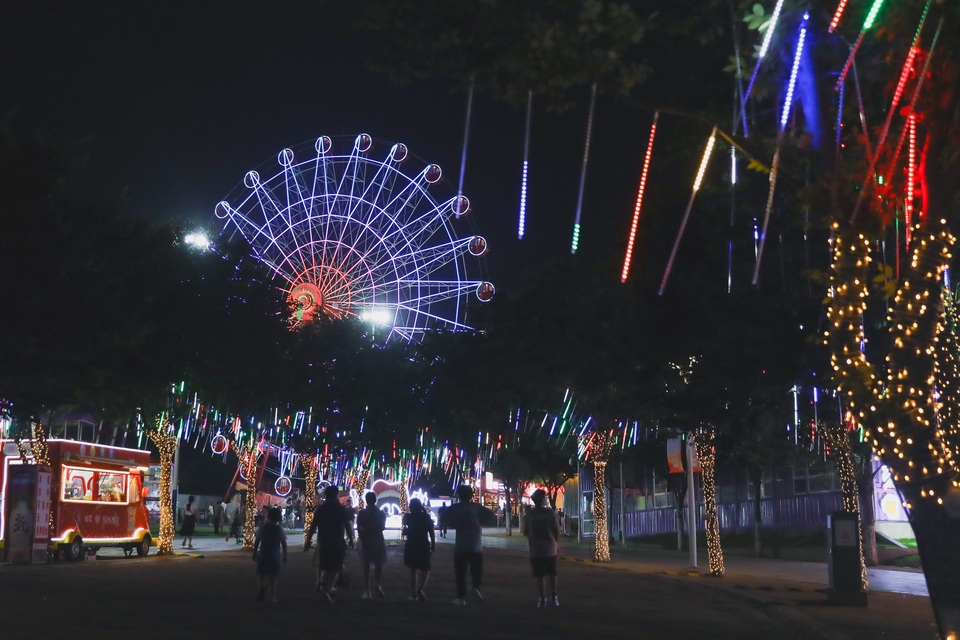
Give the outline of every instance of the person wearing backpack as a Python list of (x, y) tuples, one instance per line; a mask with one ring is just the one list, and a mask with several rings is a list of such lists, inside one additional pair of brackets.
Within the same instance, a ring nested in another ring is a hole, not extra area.
[(546, 493), (541, 489), (536, 489), (531, 497), (535, 507), (526, 511), (522, 532), (527, 537), (532, 571), (538, 586), (539, 598), (537, 606), (541, 608), (548, 606), (546, 591), (548, 583), (551, 595), (549, 603), (559, 607), (557, 592), (557, 573), (556, 569), (558, 550), (559, 528), (557, 518), (552, 508), (546, 505)]

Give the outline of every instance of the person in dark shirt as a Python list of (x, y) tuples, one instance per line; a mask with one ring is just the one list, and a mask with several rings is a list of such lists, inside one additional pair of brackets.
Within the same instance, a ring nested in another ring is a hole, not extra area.
[(273, 603), (277, 602), (276, 588), (281, 566), (287, 562), (287, 542), (285, 533), (281, 525), (281, 513), (279, 508), (274, 507), (269, 510), (267, 520), (256, 533), (253, 552), (253, 559), (257, 564), (257, 571), (259, 578), (260, 586), (257, 600), (262, 601), (266, 598)]
[[(554, 606), (559, 606), (557, 591), (557, 564), (559, 529), (556, 513), (548, 506), (545, 491), (538, 489), (531, 494), (535, 506), (526, 512), (523, 523), (523, 535), (527, 537), (532, 571), (537, 582), (539, 597), (537, 606), (541, 608), (546, 607), (548, 602)], [(547, 585), (550, 591), (550, 601), (547, 600)]]
[(478, 601), (483, 601), (483, 596), (480, 590), (481, 585), (483, 561), (481, 521), (495, 517), (490, 510), (473, 501), (473, 488), (463, 484), (457, 487), (458, 502), (450, 507), (444, 512), (442, 526), (448, 526), (456, 531), (454, 550), (454, 566), (457, 597), (452, 603), (462, 606), (466, 604), (466, 575), (469, 567), (474, 595)]
[(352, 548), (354, 543), (353, 530), (350, 514), (339, 501), (339, 490), (335, 485), (324, 489), (324, 502), (315, 510), (313, 521), (307, 535), (307, 545), (311, 541), (315, 531), (318, 537), (315, 558), (318, 579), (316, 586), (317, 591), (321, 591), (329, 602), (334, 602), (333, 593), (336, 582), (344, 563), (347, 547), (344, 538), (346, 534)]
[(409, 512), (402, 517), (402, 527), (407, 536), (404, 548), (404, 564), (410, 569), (410, 583), (411, 593), (408, 599), (426, 602), (424, 589), (429, 578), (431, 567), (431, 554), (435, 549), (435, 534), (432, 520), (419, 499), (415, 498), (409, 502)]
[(366, 493), (365, 498), (366, 506), (356, 515), (356, 525), (360, 546), (360, 555), (363, 563), (364, 585), (365, 590), (361, 597), (363, 599), (370, 599), (372, 594), (370, 579), (370, 569), (372, 564), (375, 570), (376, 592), (380, 598), (385, 597), (381, 582), (382, 571), (387, 557), (384, 533), (386, 518), (386, 514), (376, 506), (378, 496), (371, 491)]

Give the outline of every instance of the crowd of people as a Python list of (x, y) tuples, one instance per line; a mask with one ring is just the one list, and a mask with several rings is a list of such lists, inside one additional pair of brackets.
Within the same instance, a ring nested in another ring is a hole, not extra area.
[[(316, 508), (306, 536), (306, 551), (317, 536), (313, 560), (317, 577), (315, 588), (328, 603), (335, 603), (338, 587), (344, 584), (343, 570), (348, 551), (358, 544), (363, 576), (361, 599), (386, 598), (382, 577), (387, 555), (384, 537), (386, 514), (378, 508), (376, 494), (370, 491), (364, 496), (365, 506), (358, 512), (341, 502), (339, 488), (331, 486), (324, 490), (322, 503)], [(455, 606), (466, 606), (468, 597), (467, 576), (470, 577), (470, 593), (475, 600), (482, 602), (483, 555), (482, 522), (494, 516), (489, 510), (473, 500), (473, 489), (466, 484), (457, 488), (457, 503), (440, 509), (438, 526), (444, 536), (447, 529), (455, 532), (453, 566), (456, 588)], [(559, 606), (556, 581), (558, 545), (560, 532), (556, 513), (549, 505), (544, 491), (538, 490), (532, 494), (533, 507), (527, 510), (522, 521), (523, 534), (528, 540), (531, 570), (538, 589), (537, 607)], [(409, 601), (427, 602), (426, 589), (432, 568), (432, 558), (436, 545), (434, 522), (422, 502), (414, 497), (402, 519), (403, 561), (409, 572)], [(258, 600), (276, 601), (276, 586), (281, 567), (287, 556), (286, 536), (281, 525), (281, 510), (276, 507), (270, 509), (265, 523), (258, 527), (253, 551), (260, 583)]]
[[(363, 509), (356, 512), (349, 497), (341, 503), (339, 488), (330, 485), (324, 491), (307, 533), (305, 550), (310, 548), (315, 534), (317, 538), (313, 559), (317, 577), (315, 588), (328, 603), (334, 603), (338, 586), (345, 586), (344, 565), (348, 550), (358, 546), (363, 578), (361, 599), (386, 598), (381, 576), (388, 556), (384, 535), (388, 515), (377, 506), (377, 496), (373, 491), (365, 493)], [(453, 567), (456, 589), (453, 605), (466, 606), (469, 595), (482, 603), (483, 554), (482, 523), (496, 518), (490, 510), (473, 500), (473, 488), (461, 484), (456, 491), (457, 502), (449, 506), (445, 503), (439, 508), (436, 527), (444, 538), (449, 530), (454, 532)], [(550, 507), (545, 491), (537, 489), (531, 496), (533, 506), (525, 509), (521, 517), (522, 534), (527, 538), (531, 569), (538, 591), (537, 607), (559, 606), (556, 576), (560, 530), (558, 514)], [(265, 505), (257, 515), (253, 554), (259, 580), (258, 601), (277, 602), (277, 581), (288, 556), (285, 526), (290, 527), (287, 515), (296, 512), (289, 502), (285, 508)], [(422, 500), (410, 499), (408, 511), (402, 516), (403, 564), (409, 571), (409, 601), (427, 602), (426, 589), (432, 569), (432, 557), (436, 547), (435, 525)], [(220, 535), (220, 524), (228, 527), (226, 539), (235, 538), (237, 545), (243, 541), (242, 510), (238, 499), (230, 503), (217, 503), (209, 507), (216, 534)], [(194, 496), (190, 496), (183, 514), (181, 530), (182, 546), (193, 549), (192, 539), (197, 518)]]

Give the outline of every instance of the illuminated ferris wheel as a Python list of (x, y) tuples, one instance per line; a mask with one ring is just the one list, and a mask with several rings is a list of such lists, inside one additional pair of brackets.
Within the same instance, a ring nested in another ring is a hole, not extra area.
[(246, 172), (241, 187), (214, 208), (217, 217), (224, 220), (224, 233), (241, 233), (256, 255), (283, 283), (294, 324), (304, 323), (321, 314), (334, 319), (356, 316), (389, 329), (389, 336), (415, 340), (422, 332), (435, 329), (466, 330), (466, 304), (471, 295), (485, 303), (493, 298), (495, 286), (479, 277), (488, 243), (480, 234), (459, 235), (456, 228), (469, 225), (470, 201), (461, 194), (438, 201), (430, 191), (442, 179), (441, 167), (430, 163), (414, 174), (405, 173), (401, 166), (411, 159), (406, 144), (393, 144), (383, 160), (370, 157), (375, 141), (365, 133), (350, 141), (321, 136), (310, 147), (281, 149), (275, 166)]

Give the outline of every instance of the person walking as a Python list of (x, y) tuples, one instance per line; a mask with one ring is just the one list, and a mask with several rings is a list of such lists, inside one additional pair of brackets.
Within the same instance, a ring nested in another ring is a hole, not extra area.
[(404, 558), (404, 564), (410, 569), (410, 595), (408, 599), (426, 602), (424, 589), (429, 577), (431, 569), (431, 555), (435, 548), (435, 535), (433, 522), (423, 505), (421, 500), (417, 498), (412, 498), (409, 504), (409, 512), (402, 517), (402, 529), (405, 533)]
[(234, 544), (241, 544), (241, 538), (242, 529), (241, 510), (236, 509), (230, 522), (228, 533), (225, 539), (225, 542), (229, 540), (231, 536), (235, 537), (236, 543)]
[(447, 503), (444, 501), (438, 510), (438, 524), (440, 531), (440, 535), (442, 538), (446, 538), (447, 531), (447, 527), (444, 520), (444, 515), (448, 507)]
[(221, 526), (224, 510), (222, 502), (218, 499), (211, 504), (209, 508), (209, 512), (211, 516), (213, 525), (213, 534), (218, 536), (221, 531)]
[(454, 567), (457, 596), (452, 604), (461, 606), (466, 605), (466, 574), (469, 567), (473, 592), (478, 601), (483, 601), (483, 596), (480, 590), (483, 564), (482, 543), (482, 520), (496, 518), (490, 510), (477, 503), (472, 502), (473, 490), (469, 485), (460, 485), (457, 489), (457, 502), (444, 511), (444, 524), (455, 530)]
[(324, 491), (324, 502), (316, 508), (313, 520), (307, 535), (307, 549), (315, 531), (317, 535), (317, 544), (315, 556), (315, 562), (317, 569), (317, 579), (316, 590), (322, 592), (327, 601), (334, 603), (333, 594), (337, 579), (343, 566), (347, 550), (344, 535), (348, 537), (351, 548), (354, 543), (353, 529), (350, 520), (350, 515), (339, 501), (339, 489), (335, 486), (329, 486)]
[(181, 546), (193, 549), (194, 547), (192, 543), (196, 522), (196, 513), (194, 505), (195, 496), (191, 495), (188, 499), (188, 503), (184, 509), (180, 533), (183, 538)]
[(378, 496), (372, 491), (365, 493), (365, 506), (356, 516), (356, 529), (359, 542), (361, 560), (363, 564), (364, 591), (360, 598), (369, 600), (372, 596), (370, 578), (370, 569), (373, 564), (375, 575), (376, 585), (375, 589), (379, 597), (384, 598), (385, 594), (381, 584), (382, 571), (387, 557), (384, 533), (386, 522), (386, 514), (376, 506)]
[(253, 559), (257, 564), (257, 572), (259, 580), (258, 603), (266, 598), (273, 603), (278, 602), (277, 595), (277, 583), (280, 572), (281, 564), (287, 563), (287, 541), (285, 533), (281, 525), (281, 512), (278, 507), (274, 507), (269, 510), (266, 522), (257, 530), (254, 542)]
[(529, 555), (533, 575), (537, 582), (539, 597), (537, 606), (541, 608), (546, 607), (548, 603), (546, 588), (549, 583), (550, 597), (549, 603), (559, 607), (557, 592), (557, 563), (559, 532), (558, 519), (553, 509), (546, 505), (546, 493), (541, 489), (536, 489), (531, 497), (535, 507), (526, 511), (522, 529), (523, 534), (528, 540)]

